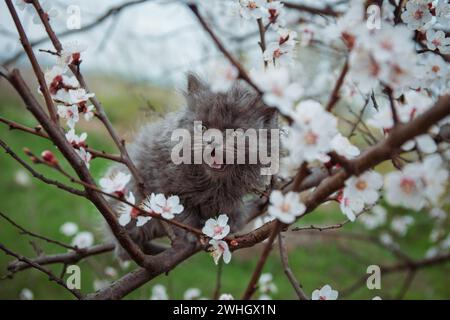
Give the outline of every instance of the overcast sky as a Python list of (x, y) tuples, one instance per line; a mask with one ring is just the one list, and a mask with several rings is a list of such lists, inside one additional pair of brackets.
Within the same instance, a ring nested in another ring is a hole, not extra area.
[[(63, 43), (76, 39), (82, 43), (88, 45), (88, 49), (84, 54), (83, 65), (85, 69), (121, 73), (133, 79), (140, 78), (155, 80), (167, 83), (176, 82), (181, 79), (187, 70), (198, 70), (204, 68), (206, 60), (217, 58), (221, 56), (212, 45), (210, 40), (199, 26), (189, 10), (183, 3), (171, 0), (150, 0), (146, 3), (128, 8), (121, 13), (117, 18), (110, 18), (94, 29), (90, 31), (63, 38)], [(109, 8), (131, 0), (71, 0), (69, 1), (47, 1), (60, 12), (56, 18), (51, 19), (53, 25), (59, 32), (67, 30), (68, 9), (70, 5), (77, 5), (81, 10), (81, 26), (87, 24), (103, 13)], [(21, 48), (11, 18), (3, 0), (0, 4), (0, 59), (4, 60), (10, 57)], [(41, 25), (33, 23), (33, 10), (19, 12), (30, 39), (38, 39), (44, 36), (44, 31)], [(221, 20), (223, 28), (231, 30), (233, 34), (238, 35), (252, 29), (256, 26), (248, 27), (236, 17), (232, 17)], [(201, 6), (208, 10), (216, 12), (224, 9), (222, 5), (211, 7), (208, 3), (214, 2), (210, 0)], [(43, 62), (52, 63), (47, 54), (40, 53), (39, 57)], [(50, 42), (36, 47), (42, 49), (51, 49)]]

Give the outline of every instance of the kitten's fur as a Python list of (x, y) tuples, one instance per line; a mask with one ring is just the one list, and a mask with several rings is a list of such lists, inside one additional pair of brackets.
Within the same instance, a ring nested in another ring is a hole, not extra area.
[[(238, 83), (226, 94), (216, 94), (211, 92), (206, 85), (193, 75), (188, 75), (187, 107), (177, 112), (168, 115), (161, 121), (146, 125), (141, 129), (134, 143), (128, 148), (131, 158), (145, 182), (146, 193), (162, 193), (167, 196), (178, 195), (184, 208), (184, 212), (175, 218), (198, 228), (202, 227), (206, 219), (225, 213), (229, 216), (229, 223), (233, 231), (240, 229), (245, 218), (243, 207), (243, 196), (263, 187), (268, 178), (260, 175), (260, 165), (227, 165), (223, 172), (212, 171), (206, 164), (185, 164), (175, 165), (171, 159), (172, 148), (177, 142), (170, 141), (173, 129), (186, 128), (193, 134), (193, 122), (201, 120), (205, 126), (221, 130), (242, 128), (267, 129), (275, 128), (277, 124), (275, 112), (264, 105), (254, 90)], [(153, 219), (137, 229), (133, 220), (126, 227), (132, 239), (144, 250), (153, 239), (166, 235), (165, 230), (157, 219)], [(137, 204), (143, 200), (139, 195), (135, 181), (132, 179), (127, 188), (127, 192), (132, 191), (136, 197)], [(127, 171), (124, 166), (116, 166), (110, 169), (109, 174), (114, 175), (118, 170)], [(118, 245), (120, 258), (127, 257)], [(183, 235), (179, 228), (174, 227), (178, 236)], [(116, 202), (112, 201), (113, 206), (117, 206)]]

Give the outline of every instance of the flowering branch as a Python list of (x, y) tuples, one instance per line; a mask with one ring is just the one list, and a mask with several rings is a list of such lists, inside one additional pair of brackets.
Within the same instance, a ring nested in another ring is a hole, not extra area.
[[(58, 37), (61, 38), (78, 33), (85, 32), (90, 30), (100, 25), (111, 17), (116, 16), (126, 9), (130, 8), (136, 5), (139, 5), (146, 2), (153, 1), (151, 0), (136, 0), (127, 2), (121, 4), (110, 8), (91, 22), (84, 25), (77, 29), (70, 29), (63, 31), (58, 34)], [(4, 62), (4, 65), (7, 66), (11, 65), (17, 61), (24, 53), (23, 51), (19, 51)], [(31, 47), (35, 47), (44, 43), (48, 41), (48, 37), (43, 37), (30, 43)]]
[(212, 40), (213, 40), (217, 47), (230, 62), (239, 72), (239, 77), (246, 82), (255, 89), (257, 93), (262, 94), (262, 91), (258, 87), (253, 81), (245, 70), (243, 66), (237, 61), (225, 47), (203, 18), (198, 9), (197, 5), (191, 3), (187, 5), (196, 17), (203, 28), (210, 36)]
[(20, 21), (16, 11), (13, 5), (11, 0), (6, 0), (6, 3), (13, 19), (15, 25), (19, 34), (22, 45), (29, 59), (40, 86), (40, 90), (44, 96), (47, 107), (51, 118), (53, 122), (57, 123), (58, 119), (57, 119), (55, 107), (48, 88), (45, 81), (44, 74), (41, 69), (39, 65), (37, 60), (24, 29)]
[[(303, 216), (312, 211), (320, 204), (332, 194), (342, 188), (345, 181), (352, 175), (358, 175), (380, 163), (390, 159), (392, 154), (397, 153), (402, 145), (416, 136), (426, 132), (432, 125), (450, 114), (450, 96), (442, 96), (434, 106), (407, 124), (400, 124), (392, 130), (390, 134), (386, 139), (371, 147), (363, 154), (355, 159), (349, 160), (352, 169), (350, 171), (340, 170), (330, 177), (325, 179), (308, 197), (304, 202), (307, 208)], [(249, 247), (268, 238), (275, 223), (271, 222), (264, 225), (260, 228), (254, 231), (236, 238), (236, 245), (233, 249)]]

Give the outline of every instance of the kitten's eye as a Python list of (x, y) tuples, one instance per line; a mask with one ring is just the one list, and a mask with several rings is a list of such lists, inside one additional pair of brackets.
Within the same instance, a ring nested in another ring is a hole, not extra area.
[(202, 133), (206, 131), (207, 129), (207, 127), (206, 126), (201, 124), (202, 123), (199, 123), (195, 125), (194, 130), (195, 132)]

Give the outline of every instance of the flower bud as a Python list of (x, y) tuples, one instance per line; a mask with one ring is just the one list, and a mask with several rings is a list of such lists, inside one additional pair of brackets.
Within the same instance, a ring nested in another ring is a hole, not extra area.
[(41, 155), (42, 159), (49, 164), (53, 165), (57, 165), (58, 163), (58, 161), (55, 156), (51, 151), (47, 150), (46, 150), (41, 153)]

